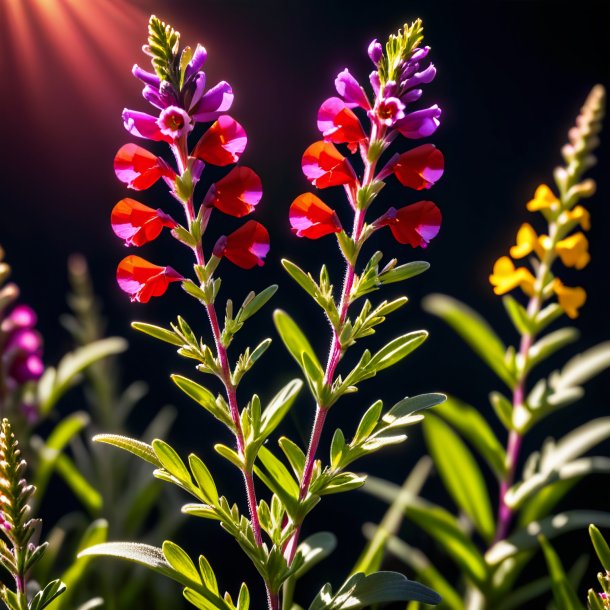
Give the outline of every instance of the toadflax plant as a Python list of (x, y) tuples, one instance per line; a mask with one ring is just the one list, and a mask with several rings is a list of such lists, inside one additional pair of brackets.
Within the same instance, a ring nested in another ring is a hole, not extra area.
[[(338, 431), (333, 445), (331, 466), (322, 470), (314, 459), (315, 445), (306, 454), (287, 437), (279, 442), (298, 479), (263, 445), (288, 412), (303, 384), (299, 379), (289, 382), (264, 408), (257, 394), (246, 401), (238, 393), (239, 383), (269, 346), (270, 338), (232, 358), (229, 351), (235, 336), (275, 293), (276, 286), (248, 295), (239, 310), (227, 299), (223, 327), (217, 314), (223, 258), (246, 270), (262, 264), (269, 249), (269, 234), (261, 224), (250, 219), (228, 235), (210, 239), (211, 220), (215, 211), (240, 219), (252, 212), (262, 197), (261, 181), (252, 169), (237, 165), (199, 193), (207, 165), (229, 168), (239, 160), (248, 142), (244, 128), (228, 114), (234, 92), (225, 81), (207, 90), (203, 66), (207, 53), (202, 46), (181, 49), (179, 33), (153, 16), (149, 23), (149, 41), (144, 50), (151, 57), (154, 73), (134, 66), (134, 74), (145, 84), (143, 95), (155, 108), (155, 115), (125, 109), (123, 116), (126, 129), (134, 136), (168, 144), (174, 159), (158, 156), (133, 143), (121, 147), (114, 161), (117, 177), (138, 192), (162, 180), (175, 200), (173, 209), (154, 209), (134, 199), (122, 199), (112, 211), (112, 227), (128, 246), (142, 246), (168, 228), (176, 243), (192, 253), (193, 263), (191, 274), (129, 254), (118, 266), (117, 277), (120, 287), (139, 303), (164, 294), (171, 283), (177, 283), (202, 306), (209, 323), (209, 335), (201, 338), (181, 316), (168, 328), (137, 322), (133, 327), (178, 348), (178, 355), (194, 361), (197, 371), (216, 379), (222, 389), (219, 394), (188, 378), (173, 374), (175, 384), (227, 428), (230, 440), (214, 449), (240, 471), (247, 503), (241, 506), (225, 498), (203, 460), (192, 453), (186, 462), (162, 439), (147, 443), (115, 435), (99, 435), (96, 439), (131, 452), (155, 466), (154, 476), (178, 486), (196, 500), (181, 509), (188, 515), (217, 521), (247, 555), (264, 581), (269, 609), (293, 608), (292, 591), (296, 579), (331, 551), (335, 543), (331, 533), (317, 533), (299, 544), (301, 522), (323, 494), (359, 486), (363, 478), (342, 470), (357, 457), (403, 439), (402, 428), (422, 418), (412, 412), (441, 402), (442, 395), (430, 395), (404, 400), (383, 414), (380, 400), (367, 412), (352, 443), (346, 445)], [(442, 155), (429, 145), (390, 159), (380, 171), (376, 168), (381, 155), (399, 133), (413, 138), (431, 134), (438, 123), (439, 108), (406, 113), (406, 106), (421, 95), (418, 85), (433, 79), (434, 67), (418, 70), (429, 49), (421, 47), (421, 24), (417, 22), (389, 40), (385, 53), (375, 41), (369, 50), (377, 68), (372, 79), (376, 92), (374, 105), (346, 70), (337, 81), (341, 97), (328, 100), (319, 114), (325, 140), (314, 145), (304, 156), (305, 172), (318, 187), (344, 184), (356, 219), (352, 237), (343, 233), (337, 217), (313, 195), (302, 196), (291, 208), (291, 221), (297, 233), (311, 237), (336, 232), (349, 269), (340, 306), (336, 306), (325, 270), (320, 285), (289, 262), (286, 267), (326, 310), (334, 328), (330, 365), (325, 376), (309, 344), (285, 313), (275, 315), (278, 327), (291, 352), (302, 365), (319, 405), (313, 438), (316, 445), (325, 412), (343, 394), (354, 390), (358, 382), (399, 361), (426, 338), (423, 331), (401, 337), (371, 356), (367, 351), (354, 372), (341, 380), (334, 371), (347, 347), (367, 334), (406, 299), (371, 307), (367, 300), (360, 316), (350, 321), (348, 312), (351, 302), (387, 283), (402, 280), (426, 269), (425, 262), (397, 267), (393, 260), (379, 272), (380, 253), (375, 255), (359, 276), (354, 272), (363, 242), (386, 224), (400, 241), (424, 246), (437, 232), (441, 216), (434, 205), (426, 201), (401, 210), (389, 210), (373, 224), (364, 224), (365, 212), (391, 174), (415, 188), (429, 188), (442, 172)], [(166, 540), (161, 548), (137, 543), (108, 543), (89, 548), (80, 556), (109, 555), (137, 562), (182, 584), (187, 601), (201, 609), (248, 610), (251, 593), (244, 582), (237, 597), (221, 593), (211, 563), (201, 554), (195, 563), (177, 544)], [(439, 602), (435, 592), (396, 573), (380, 573), (370, 576), (354, 575), (333, 595), (327, 584), (308, 608), (359, 608), (386, 601), (416, 599), (431, 603)], [(360, 150), (365, 167), (362, 181), (332, 143), (346, 143), (351, 151)], [(371, 129), (366, 135), (352, 109), (358, 105), (369, 114)], [(255, 475), (271, 490), (271, 497), (259, 499)], [(202, 123), (211, 123), (200, 136), (196, 131)], [(283, 602), (279, 590), (286, 588)]]
[[(565, 276), (586, 266), (590, 259), (585, 231), (590, 228), (590, 214), (583, 200), (595, 194), (595, 181), (583, 176), (595, 163), (594, 150), (598, 145), (606, 93), (600, 84), (592, 89), (562, 151), (566, 165), (555, 168), (555, 189), (540, 184), (526, 209), (537, 214), (538, 231), (530, 222), (520, 226), (514, 246), (495, 263), (489, 279), (496, 295), (501, 295), (509, 318), (519, 336), (518, 345), (506, 347), (490, 326), (468, 306), (441, 294), (426, 299), (424, 308), (446, 321), (473, 349), (506, 386), (507, 392), (494, 391), (490, 395), (491, 406), (507, 434), (507, 441), (497, 435), (478, 409), (452, 397), (424, 423), (426, 442), (443, 483), (460, 516), (417, 496), (422, 480), (407, 482), (402, 492), (380, 480), (370, 481), (369, 491), (402, 506), (404, 514), (431, 535), (461, 571), (461, 590), (434, 569), (433, 563), (419, 551), (379, 530), (370, 548), (378, 548), (381, 538), (429, 584), (443, 593), (443, 607), (455, 610), (512, 610), (556, 587), (556, 570), (551, 569), (551, 578), (531, 580), (524, 570), (542, 542), (550, 566), (556, 566), (547, 539), (594, 522), (610, 526), (610, 513), (585, 510), (557, 511), (557, 506), (571, 489), (588, 474), (610, 474), (610, 458), (585, 456), (589, 450), (610, 437), (610, 417), (589, 420), (558, 440), (548, 438), (540, 449), (524, 455), (526, 436), (537, 423), (580, 400), (585, 383), (610, 366), (610, 342), (604, 342), (571, 358), (561, 369), (532, 380), (532, 376), (548, 359), (579, 339), (578, 329), (561, 323), (576, 319), (587, 298), (584, 287), (570, 286)], [(497, 480), (497, 496), (490, 495), (480, 461)], [(389, 514), (386, 523), (397, 523)], [(577, 608), (569, 603), (560, 608)], [(468, 446), (476, 450), (477, 460)]]

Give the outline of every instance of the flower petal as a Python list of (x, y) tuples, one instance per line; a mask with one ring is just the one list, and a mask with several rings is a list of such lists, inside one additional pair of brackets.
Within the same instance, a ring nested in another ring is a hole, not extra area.
[(125, 240), (125, 245), (140, 246), (155, 239), (161, 232), (163, 227), (174, 228), (177, 223), (161, 210), (155, 210), (131, 198), (125, 198), (118, 202), (112, 210), (111, 219), (112, 229), (117, 236)]
[(417, 190), (428, 189), (434, 185), (444, 173), (444, 157), (441, 151), (431, 144), (424, 144), (402, 154), (392, 166), (393, 171), (399, 181), (403, 185)]
[(251, 168), (241, 166), (233, 168), (226, 176), (211, 186), (205, 199), (205, 205), (212, 206), (229, 215), (237, 217), (242, 217), (250, 213), (262, 198), (262, 184), (259, 176)]
[(379, 226), (388, 225), (395, 239), (402, 244), (408, 244), (412, 246), (425, 248), (429, 243), (439, 232), (442, 219), (441, 213), (437, 206), (431, 201), (420, 201), (397, 210), (394, 214), (389, 214)]
[(245, 150), (247, 143), (247, 136), (243, 127), (231, 117), (227, 115), (222, 115), (217, 120), (203, 135), (197, 144), (192, 154), (196, 157), (208, 163), (218, 166), (225, 166), (237, 162)]
[(226, 237), (221, 237), (218, 241), (214, 249), (214, 255), (221, 257), (225, 257), (236, 265), (244, 269), (250, 269), (257, 265), (261, 267), (264, 263), (264, 259), (269, 250), (269, 235), (267, 229), (261, 224), (256, 221), (250, 220), (241, 227)]
[(142, 147), (130, 143), (121, 147), (117, 153), (114, 160), (114, 167), (115, 173), (120, 180), (128, 185), (128, 187), (137, 190), (143, 190), (148, 188), (154, 184), (159, 178), (164, 177), (175, 179), (175, 172), (168, 167), (163, 160), (157, 157)]
[(316, 239), (332, 233), (338, 233), (343, 229), (335, 211), (329, 207), (320, 199), (312, 193), (305, 193), (298, 196), (290, 206), (289, 217), (292, 230), (298, 237), (306, 237), (312, 239)]
[(352, 153), (356, 151), (358, 143), (366, 139), (366, 135), (358, 118), (348, 107), (344, 101), (337, 97), (331, 97), (322, 104), (318, 112), (317, 125), (326, 140), (338, 144), (343, 143), (347, 143)]
[(417, 139), (432, 135), (436, 130), (440, 123), (439, 118), (441, 114), (441, 110), (436, 104), (429, 108), (416, 111), (406, 115), (405, 117), (396, 123), (396, 127), (401, 134), (406, 137), (412, 139)]
[(172, 144), (173, 140), (170, 136), (163, 133), (157, 123), (157, 117), (141, 112), (124, 109), (122, 115), (125, 129), (130, 133), (135, 136), (156, 141), (164, 141)]
[(229, 110), (233, 102), (234, 96), (231, 86), (225, 81), (221, 81), (205, 93), (189, 111), (193, 119), (198, 122), (204, 122), (213, 121), (221, 115)]
[(130, 255), (123, 259), (119, 264), (117, 270), (117, 281), (121, 289), (130, 295), (131, 301), (137, 301), (143, 303), (148, 302), (152, 296), (160, 296), (165, 293), (170, 282), (182, 281), (183, 277), (172, 268), (155, 265), (138, 256)]
[(359, 106), (366, 110), (371, 108), (370, 103), (363, 89), (357, 81), (351, 74), (348, 69), (346, 69), (340, 72), (335, 80), (336, 89), (340, 96), (352, 107)]
[(353, 183), (356, 179), (352, 166), (341, 154), (332, 143), (322, 141), (318, 141), (307, 148), (302, 158), (302, 170), (306, 177), (316, 186), (321, 189), (333, 186), (349, 184)]

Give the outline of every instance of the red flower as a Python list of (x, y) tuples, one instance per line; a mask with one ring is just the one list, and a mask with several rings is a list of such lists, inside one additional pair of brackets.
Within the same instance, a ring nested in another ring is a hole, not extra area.
[(259, 202), (262, 197), (262, 184), (259, 176), (251, 169), (247, 167), (235, 167), (223, 178), (211, 186), (205, 198), (205, 205), (212, 206), (229, 215), (237, 217), (241, 217), (250, 213)]
[(320, 199), (315, 195), (311, 193), (305, 193), (298, 196), (291, 205), (289, 215), (292, 230), (298, 237), (306, 237), (312, 239), (316, 239), (332, 233), (339, 233), (342, 229), (341, 224), (337, 216), (336, 212), (329, 207)]
[(444, 157), (441, 151), (431, 144), (424, 144), (402, 154), (393, 165), (392, 169), (397, 178), (403, 185), (417, 190), (428, 189), (438, 181), (444, 172)]
[(161, 210), (155, 210), (131, 198), (125, 198), (118, 202), (112, 210), (111, 219), (112, 228), (116, 235), (125, 240), (125, 245), (140, 246), (158, 237), (164, 227), (172, 228), (176, 227), (176, 222)]
[(148, 188), (154, 184), (159, 178), (166, 177), (174, 180), (176, 176), (173, 170), (171, 170), (163, 160), (157, 157), (145, 149), (132, 143), (128, 143), (120, 148), (114, 160), (114, 168), (116, 176), (129, 187), (135, 190), (143, 190)]
[(225, 166), (237, 162), (246, 148), (247, 142), (247, 136), (243, 127), (231, 117), (227, 115), (223, 115), (205, 132), (197, 144), (193, 152), (193, 156), (199, 158), (208, 163), (218, 166)]
[(392, 208), (380, 219), (375, 224), (379, 226), (389, 226), (395, 239), (402, 244), (408, 244), (412, 246), (425, 248), (428, 244), (439, 232), (442, 218), (441, 213), (437, 206), (432, 201), (421, 201), (397, 210)]
[(262, 266), (265, 258), (269, 250), (269, 234), (266, 228), (261, 224), (256, 221), (250, 220), (241, 227), (229, 235), (221, 237), (217, 242), (213, 252), (216, 257), (225, 257), (238, 266), (244, 269), (252, 269), (255, 265)]
[(169, 283), (183, 280), (182, 276), (172, 268), (155, 265), (138, 256), (130, 255), (123, 259), (119, 264), (117, 270), (117, 281), (121, 289), (130, 295), (131, 301), (137, 301), (143, 303), (148, 302), (152, 296), (161, 296), (166, 292)]
[(346, 159), (336, 148), (332, 143), (322, 141), (318, 141), (307, 148), (302, 158), (302, 170), (306, 177), (311, 181), (313, 185), (321, 189), (333, 186), (349, 184), (353, 183), (356, 179), (352, 166)]
[(353, 111), (349, 109), (344, 101), (336, 97), (331, 97), (324, 102), (321, 106), (318, 113), (317, 125), (326, 140), (338, 144), (347, 143), (350, 151), (353, 153), (357, 151), (358, 143), (366, 139), (366, 136), (359, 120)]

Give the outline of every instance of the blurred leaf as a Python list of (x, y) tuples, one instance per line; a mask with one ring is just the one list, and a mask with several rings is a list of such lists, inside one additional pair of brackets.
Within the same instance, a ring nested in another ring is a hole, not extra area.
[(526, 603), (548, 592), (552, 586), (552, 581), (550, 577), (543, 577), (534, 580), (516, 589), (510, 591), (508, 595), (503, 596), (501, 600), (498, 604), (496, 610), (520, 610), (526, 606)]
[(539, 541), (542, 547), (545, 557), (548, 569), (551, 576), (554, 600), (560, 610), (585, 610), (582, 604), (580, 603), (576, 593), (570, 584), (564, 570), (560, 560), (553, 548), (543, 536), (539, 536)]
[(592, 524), (589, 527), (589, 534), (597, 556), (603, 568), (606, 572), (610, 572), (610, 547), (596, 525)]
[(487, 422), (474, 407), (451, 396), (444, 403), (436, 409), (435, 413), (448, 422), (453, 427), (478, 450), (480, 454), (494, 472), (498, 478), (502, 478), (506, 471), (506, 453), (502, 445)]
[(515, 374), (506, 366), (505, 357), (506, 348), (488, 323), (474, 310), (457, 300), (443, 294), (433, 294), (425, 298), (422, 302), (423, 307), (427, 312), (439, 317), (456, 331), (464, 340), (499, 377), (509, 388), (513, 389), (515, 385)]
[(532, 322), (525, 308), (521, 305), (510, 295), (505, 295), (502, 300), (505, 308), (516, 330), (521, 334), (528, 334), (532, 335), (536, 334), (533, 329), (535, 325)]
[(561, 371), (553, 373), (549, 379), (550, 386), (557, 392), (581, 385), (601, 372), (610, 366), (610, 341), (600, 344), (574, 357), (565, 365)]
[(564, 347), (578, 340), (580, 333), (577, 328), (569, 327), (564, 327), (548, 334), (543, 337), (528, 349), (527, 365), (524, 371), (529, 372), (537, 365), (545, 360)]
[[(473, 542), (460, 526), (458, 520), (443, 508), (413, 496), (410, 502), (405, 502), (405, 515), (437, 541), (444, 550), (463, 571), (479, 586), (484, 586), (488, 576), (488, 569), (484, 559)], [(391, 504), (400, 492), (400, 487), (384, 480), (369, 476), (364, 491)]]
[(38, 395), (37, 400), (40, 411), (43, 415), (47, 415), (65, 392), (75, 383), (77, 375), (94, 363), (106, 357), (120, 353), (126, 350), (128, 345), (124, 339), (115, 337), (99, 340), (77, 349), (65, 355), (56, 368), (48, 368), (38, 384)]
[(310, 536), (301, 542), (297, 549), (297, 553), (303, 557), (303, 565), (299, 568), (295, 574), (295, 578), (300, 578), (312, 568), (332, 553), (335, 549), (337, 545), (337, 540), (335, 535), (329, 532), (319, 532)]
[(542, 535), (547, 539), (551, 539), (563, 533), (585, 527), (594, 522), (601, 524), (606, 527), (610, 527), (610, 513), (597, 511), (573, 510), (550, 516), (529, 524), (523, 529), (516, 532), (504, 540), (496, 543), (488, 550), (485, 556), (487, 563), (493, 566), (518, 553), (536, 548), (538, 544), (538, 536)]
[(350, 576), (333, 597), (330, 584), (325, 585), (309, 607), (309, 610), (354, 610), (381, 603), (415, 600), (430, 604), (438, 604), (441, 600), (440, 596), (431, 589), (419, 583), (409, 580), (403, 575), (396, 572), (377, 572), (367, 576), (361, 573)]
[(100, 511), (103, 505), (103, 500), (101, 495), (93, 485), (84, 477), (70, 458), (64, 454), (58, 454), (56, 462), (56, 470), (90, 514), (94, 515)]
[(159, 468), (163, 467), (160, 461), (157, 457), (151, 445), (135, 439), (119, 435), (109, 434), (98, 434), (93, 437), (93, 441), (112, 445), (129, 452)]
[(479, 533), (489, 542), (493, 539), (495, 529), (494, 520), (486, 484), (475, 460), (466, 446), (447, 424), (435, 417), (430, 416), (424, 421), (423, 428), (426, 442), (445, 486), (458, 506), (462, 510), (469, 516)]

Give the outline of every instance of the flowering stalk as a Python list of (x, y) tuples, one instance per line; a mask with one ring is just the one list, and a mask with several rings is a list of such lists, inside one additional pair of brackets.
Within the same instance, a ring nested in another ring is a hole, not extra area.
[(31, 518), (29, 501), (36, 488), (27, 483), (23, 476), (26, 467), (9, 422), (5, 417), (0, 424), (0, 531), (4, 537), (0, 539), (0, 563), (14, 579), (14, 592), (7, 584), (3, 583), (0, 590), (0, 597), (10, 610), (40, 610), (48, 605), (66, 590), (65, 585), (59, 580), (52, 581), (36, 593), (32, 599), (27, 598), (31, 591), (28, 573), (32, 567), (44, 554), (48, 543), (38, 545), (31, 541), (35, 534), (40, 530), (41, 524), (40, 520)]
[[(297, 547), (302, 520), (324, 492), (325, 477), (339, 476), (341, 469), (356, 457), (348, 456), (376, 427), (369, 422), (361, 426), (350, 446), (346, 446), (341, 430), (336, 431), (331, 452), (332, 464), (323, 472), (316, 458), (328, 409), (346, 392), (355, 391), (358, 382), (399, 361), (424, 340), (427, 333), (413, 333), (400, 337), (373, 356), (366, 350), (358, 366), (344, 379), (336, 371), (347, 349), (359, 339), (374, 332), (373, 327), (382, 322), (385, 316), (405, 303), (405, 298), (389, 303), (385, 301), (374, 310), (368, 299), (358, 317), (350, 319), (350, 306), (363, 295), (376, 290), (383, 284), (408, 278), (427, 269), (426, 263), (412, 263), (397, 267), (395, 258), (380, 272), (378, 268), (382, 255), (377, 252), (359, 276), (357, 272), (362, 245), (378, 230), (387, 225), (400, 243), (423, 247), (439, 232), (441, 213), (431, 201), (421, 201), (398, 210), (391, 208), (367, 225), (367, 211), (385, 185), (385, 179), (393, 175), (404, 185), (418, 190), (430, 188), (443, 175), (443, 155), (430, 143), (389, 158), (379, 171), (378, 166), (382, 156), (399, 134), (409, 138), (420, 138), (433, 134), (439, 123), (440, 110), (436, 105), (424, 110), (406, 111), (422, 94), (419, 84), (431, 82), (435, 74), (434, 65), (419, 69), (429, 52), (429, 47), (420, 48), (423, 28), (419, 20), (390, 37), (385, 49), (375, 40), (369, 45), (369, 55), (375, 66), (370, 78), (374, 96), (372, 104), (363, 89), (346, 68), (334, 81), (339, 97), (328, 98), (318, 112), (318, 126), (325, 140), (312, 144), (303, 155), (302, 168), (307, 178), (320, 189), (343, 185), (353, 217), (351, 235), (345, 232), (337, 214), (313, 193), (305, 193), (295, 199), (289, 212), (292, 231), (299, 236), (315, 239), (335, 232), (345, 267), (342, 289), (336, 303), (325, 267), (321, 271), (319, 284), (290, 261), (284, 261), (285, 269), (323, 309), (332, 329), (330, 349), (323, 372), (312, 353), (294, 346), (289, 328), (297, 326), (284, 312), (276, 312), (276, 325), (289, 350), (301, 366), (316, 400), (316, 414), (300, 478), (298, 499), (302, 507), (290, 525), (292, 532), (284, 551), (287, 561), (292, 561)], [(344, 144), (353, 156), (358, 151), (363, 168), (361, 180), (351, 161), (340, 153), (334, 144)], [(370, 124), (367, 131), (354, 111), (362, 112)], [(368, 415), (382, 413), (380, 401)], [(364, 481), (348, 480), (351, 489)], [(384, 363), (384, 355), (397, 356)]]
[[(593, 195), (596, 183), (590, 179), (581, 182), (584, 173), (594, 162), (592, 152), (599, 142), (597, 136), (604, 110), (605, 91), (598, 85), (592, 91), (585, 103), (575, 126), (569, 133), (570, 143), (564, 147), (563, 153), (567, 166), (556, 168), (555, 176), (560, 197), (555, 196), (548, 186), (542, 184), (537, 190), (535, 196), (527, 205), (529, 211), (541, 211), (547, 223), (547, 233), (539, 237), (530, 224), (523, 224), (517, 236), (517, 242), (510, 252), (512, 258), (519, 259), (531, 254), (537, 255), (533, 276), (525, 267), (515, 269), (509, 257), (499, 259), (490, 278), (496, 294), (504, 294), (518, 286), (530, 297), (525, 311), (519, 310), (515, 301), (508, 301), (510, 307), (526, 320), (535, 321), (540, 315), (542, 306), (553, 297), (558, 297), (558, 306), (546, 310), (551, 320), (564, 313), (573, 319), (577, 317), (579, 308), (585, 303), (586, 294), (583, 288), (567, 288), (551, 271), (558, 257), (565, 266), (581, 269), (589, 263), (588, 242), (583, 232), (573, 232), (577, 226), (587, 231), (590, 226), (589, 213), (583, 206), (576, 205), (581, 198)], [(507, 536), (513, 511), (506, 501), (506, 495), (513, 484), (523, 436), (530, 422), (525, 393), (527, 376), (531, 363), (530, 351), (540, 330), (532, 322), (525, 327), (521, 326), (521, 340), (516, 362), (516, 375), (512, 404), (513, 413), (506, 454), (506, 474), (501, 482), (496, 537), (496, 543)]]

